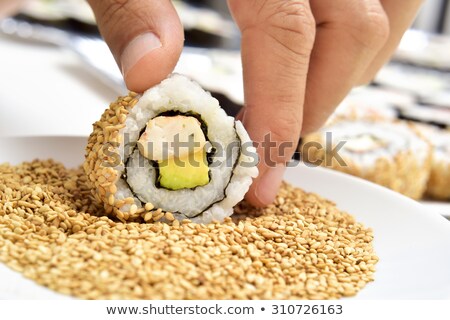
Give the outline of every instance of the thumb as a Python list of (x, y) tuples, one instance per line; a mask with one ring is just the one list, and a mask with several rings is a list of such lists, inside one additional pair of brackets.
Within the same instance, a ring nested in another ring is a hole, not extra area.
[(160, 82), (172, 72), (176, 65), (182, 50), (184, 38), (182, 25), (170, 0), (88, 0), (95, 14), (100, 31), (120, 67), (127, 86), (131, 91), (142, 92)]

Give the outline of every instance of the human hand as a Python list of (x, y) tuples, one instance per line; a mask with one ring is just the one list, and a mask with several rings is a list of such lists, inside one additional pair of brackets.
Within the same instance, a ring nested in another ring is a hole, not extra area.
[(261, 206), (269, 204), (274, 200), (282, 180), (285, 169), (285, 164), (289, 162), (297, 146), (301, 134), (312, 132), (320, 127), (353, 86), (370, 81), (381, 66), (388, 60), (419, 8), (421, 0), (262, 0), (228, 0), (229, 7), (242, 33), (242, 56), (244, 76), (245, 107), (239, 115), (251, 137), (258, 145), (258, 153), (260, 157), (259, 169), (260, 173), (245, 198), (254, 205)]
[[(240, 117), (253, 140), (258, 146), (257, 150), (261, 160), (259, 166), (260, 174), (245, 197), (254, 205), (263, 206), (272, 202), (280, 186), (285, 167), (294, 152), (301, 133), (310, 132), (320, 127), (353, 86), (369, 81), (390, 56), (419, 8), (421, 0), (228, 0), (229, 7), (242, 33), (242, 57), (244, 73), (245, 106)], [(141, 92), (160, 82), (172, 72), (181, 54), (184, 39), (182, 26), (174, 8), (169, 0), (88, 0), (95, 13), (100, 30), (121, 69), (128, 88), (134, 91)], [(276, 145), (271, 148), (265, 147), (261, 144), (270, 132), (270, 141)]]

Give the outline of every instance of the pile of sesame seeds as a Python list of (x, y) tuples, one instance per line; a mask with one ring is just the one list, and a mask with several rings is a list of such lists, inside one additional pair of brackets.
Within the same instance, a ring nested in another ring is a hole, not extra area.
[(37, 161), (16, 166), (0, 165), (0, 261), (38, 283), (61, 293), (89, 299), (329, 299), (354, 295), (373, 279), (377, 257), (372, 248), (373, 232), (354, 220), (352, 216), (337, 209), (334, 204), (318, 196), (284, 184), (274, 204), (265, 209), (255, 209), (244, 203), (236, 208), (236, 214), (222, 223), (195, 224), (187, 220), (183, 221), (143, 223), (135, 222), (125, 223), (108, 216), (92, 197), (87, 182), (83, 169), (67, 169), (62, 165), (51, 160)]

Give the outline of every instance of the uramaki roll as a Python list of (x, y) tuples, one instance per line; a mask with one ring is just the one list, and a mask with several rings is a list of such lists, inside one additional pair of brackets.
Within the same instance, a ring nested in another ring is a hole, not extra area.
[(431, 164), (431, 153), (429, 143), (420, 136), (409, 124), (401, 122), (392, 122), (388, 123), (364, 121), (340, 121), (304, 138), (301, 151), (304, 161), (327, 167), (366, 179), (396, 191), (414, 199), (420, 199), (425, 191)]
[(420, 131), (431, 143), (433, 147), (432, 154), (432, 162), (431, 171), (426, 190), (426, 195), (432, 198), (442, 200), (446, 200), (450, 199), (450, 131), (441, 129), (431, 126), (420, 125), (418, 127)]
[(393, 106), (382, 101), (373, 101), (365, 100), (360, 97), (354, 97), (349, 94), (338, 106), (335, 111), (330, 117), (327, 122), (327, 126), (342, 120), (355, 120), (378, 121), (394, 121), (397, 117), (397, 112)]
[(137, 220), (154, 221), (164, 217), (169, 220), (189, 219), (195, 222), (207, 223), (216, 220), (222, 220), (233, 213), (233, 207), (242, 199), (258, 172), (256, 151), (247, 133), (240, 122), (229, 116), (220, 107), (218, 101), (194, 82), (184, 76), (175, 74), (141, 95), (131, 93), (125, 97), (121, 97), (106, 110), (99, 121), (95, 123), (93, 132), (89, 137), (84, 168), (91, 184), (95, 198), (104, 204), (105, 210), (123, 221)]

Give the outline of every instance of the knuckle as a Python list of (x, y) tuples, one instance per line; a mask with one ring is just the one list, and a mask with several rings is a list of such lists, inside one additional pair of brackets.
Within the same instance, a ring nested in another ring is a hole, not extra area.
[(388, 39), (390, 32), (389, 19), (384, 11), (381, 7), (376, 10), (370, 11), (367, 13), (368, 29), (373, 36), (378, 39), (383, 43)]
[(270, 9), (269, 15), (264, 19), (263, 23), (265, 23), (265, 28), (271, 29), (276, 35), (283, 39), (289, 39), (292, 37), (293, 40), (302, 41), (301, 46), (308, 46), (312, 48), (315, 39), (316, 23), (310, 8), (306, 1), (272, 1), (273, 3)]
[(100, 18), (100, 20), (107, 22), (112, 20), (112, 18), (116, 16), (122, 14), (120, 13), (127, 9), (126, 8), (129, 3), (129, 0), (111, 0), (109, 4), (110, 5), (105, 6), (104, 11), (103, 9)]
[(356, 32), (356, 36), (360, 43), (366, 47), (377, 49), (382, 47), (388, 39), (390, 31), (389, 28), (389, 20), (379, 1), (371, 1), (359, 1), (360, 5), (355, 7), (358, 8), (352, 13), (352, 17), (348, 20), (354, 32)]
[(254, 0), (238, 1), (228, 0), (229, 7), (242, 33), (257, 31), (271, 38), (276, 46), (285, 55), (294, 56), (297, 60), (299, 56), (308, 58), (314, 45), (316, 26), (316, 22), (310, 8), (308, 0)]

